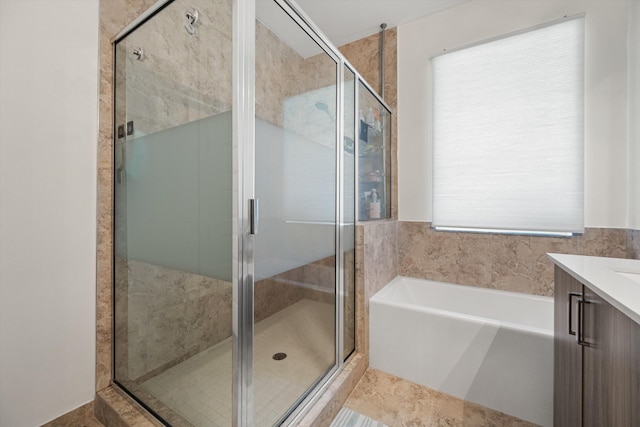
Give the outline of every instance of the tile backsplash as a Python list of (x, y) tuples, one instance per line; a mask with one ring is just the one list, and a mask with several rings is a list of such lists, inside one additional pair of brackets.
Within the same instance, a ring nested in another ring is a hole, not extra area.
[(640, 230), (627, 229), (626, 249), (627, 253), (626, 257), (632, 259), (640, 259)]

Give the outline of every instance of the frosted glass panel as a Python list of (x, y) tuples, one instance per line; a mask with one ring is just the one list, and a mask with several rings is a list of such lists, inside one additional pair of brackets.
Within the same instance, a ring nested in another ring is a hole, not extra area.
[(256, 168), (256, 193), (260, 195), (260, 232), (255, 245), (255, 270), (256, 280), (261, 280), (334, 255), (335, 249), (335, 181), (325, 177), (335, 174), (335, 149), (321, 145), (297, 133), (256, 118), (256, 158), (260, 159)]
[(127, 252), (129, 259), (150, 263), (223, 280), (231, 281), (231, 271), (231, 115), (230, 111), (207, 118), (127, 141), (126, 154), (126, 166)]
[(584, 19), (575, 19), (443, 55), (433, 58), (434, 85), (433, 222), (435, 226), (559, 232), (583, 232), (583, 113)]

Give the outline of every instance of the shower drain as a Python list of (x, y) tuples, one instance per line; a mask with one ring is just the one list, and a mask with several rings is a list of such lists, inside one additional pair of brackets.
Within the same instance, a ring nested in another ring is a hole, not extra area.
[(281, 360), (285, 359), (287, 356), (287, 354), (285, 353), (277, 353), (273, 355), (273, 359), (278, 361)]

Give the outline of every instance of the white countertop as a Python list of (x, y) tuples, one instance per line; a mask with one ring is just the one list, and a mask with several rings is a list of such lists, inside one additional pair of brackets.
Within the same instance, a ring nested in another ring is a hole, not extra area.
[(599, 296), (640, 325), (640, 260), (598, 257), (548, 253), (549, 257), (554, 263), (580, 282), (587, 286)]

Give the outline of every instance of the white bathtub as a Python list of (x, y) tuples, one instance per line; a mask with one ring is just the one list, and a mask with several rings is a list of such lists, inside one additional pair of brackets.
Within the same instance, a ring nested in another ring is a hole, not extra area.
[(553, 426), (553, 302), (552, 298), (423, 280), (398, 276), (370, 299), (370, 366), (375, 368), (428, 387), (520, 418), (544, 426)]

